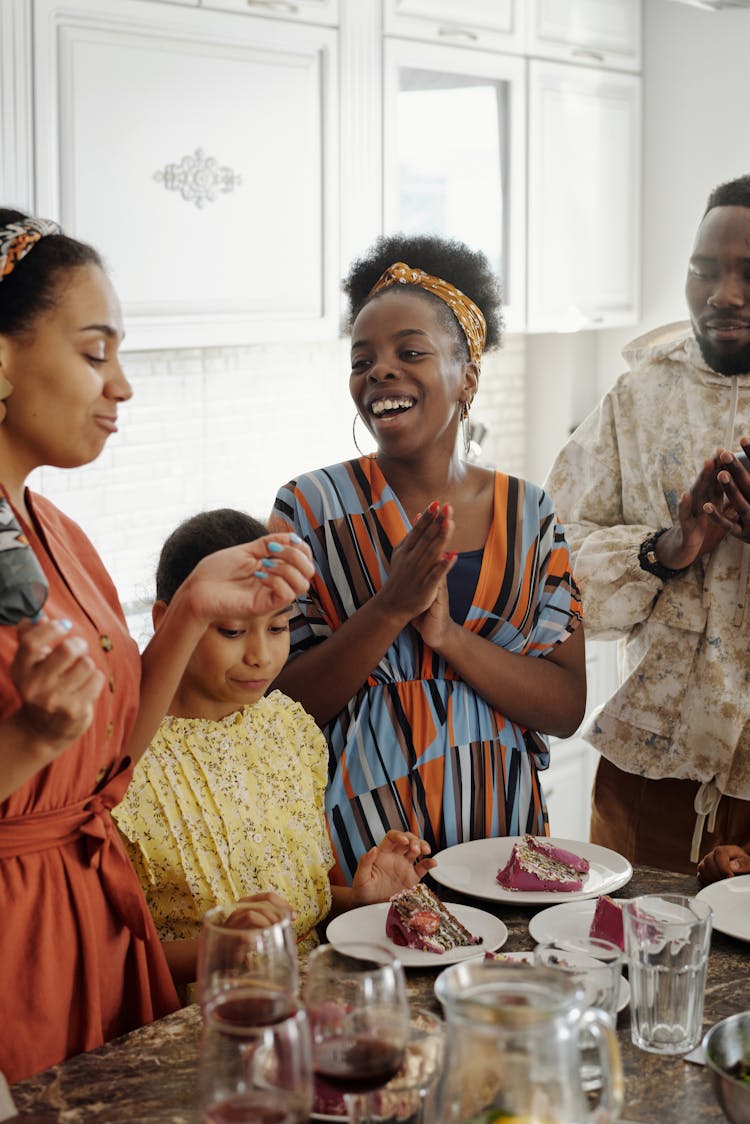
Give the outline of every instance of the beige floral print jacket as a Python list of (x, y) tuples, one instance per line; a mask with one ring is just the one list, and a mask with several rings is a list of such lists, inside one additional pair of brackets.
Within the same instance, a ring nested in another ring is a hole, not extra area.
[(750, 546), (728, 537), (684, 573), (665, 582), (639, 568), (638, 548), (648, 535), (675, 522), (678, 500), (719, 445), (739, 451), (739, 436), (750, 435), (750, 374), (726, 378), (706, 366), (687, 322), (659, 329), (634, 341), (623, 353), (630, 368), (581, 424), (556, 459), (545, 486), (553, 498), (575, 561), (575, 577), (582, 591), (586, 634), (599, 638), (619, 638), (620, 689), (588, 720), (583, 737), (623, 770), (653, 778), (673, 777), (703, 781), (695, 809), (710, 815), (723, 793), (750, 799), (750, 615), (747, 611)]

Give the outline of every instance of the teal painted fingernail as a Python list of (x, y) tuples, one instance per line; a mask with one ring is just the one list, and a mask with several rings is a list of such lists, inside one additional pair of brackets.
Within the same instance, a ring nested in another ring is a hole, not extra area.
[(273, 542), (268, 543), (268, 550), (274, 553), (279, 553), (283, 551), (283, 545), (275, 541), (271, 541)]
[(292, 542), (298, 545), (302, 545), (303, 541), (296, 533), (291, 533), (290, 538)]
[(267, 574), (263, 569), (255, 571), (253, 576), (263, 579), (267, 578)]
[(72, 622), (68, 619), (63, 618), (57, 620), (56, 623), (57, 627), (63, 631), (68, 631), (72, 629)]
[(264, 558), (262, 561), (262, 565), (268, 568), (273, 568), (276, 564), (276, 560), (271, 558)]

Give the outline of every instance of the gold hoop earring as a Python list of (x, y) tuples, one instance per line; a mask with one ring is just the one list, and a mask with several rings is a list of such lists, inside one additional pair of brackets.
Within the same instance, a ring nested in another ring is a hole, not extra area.
[(360, 419), (360, 415), (358, 411), (354, 415), (352, 426), (352, 436), (353, 442), (357, 450), (361, 456), (365, 456), (358, 443), (356, 435), (356, 424), (358, 419)]
[(4, 421), (7, 414), (7, 409), (5, 405), (5, 401), (13, 392), (13, 385), (2, 375), (0, 375), (0, 425)]
[(471, 438), (469, 418), (470, 406), (469, 402), (464, 401), (461, 403), (459, 416), (461, 428), (464, 458), (468, 459), (471, 446)]

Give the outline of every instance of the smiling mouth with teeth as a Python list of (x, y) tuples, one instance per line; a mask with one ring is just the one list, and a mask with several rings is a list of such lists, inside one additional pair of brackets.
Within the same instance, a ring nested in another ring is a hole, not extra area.
[(370, 407), (372, 414), (376, 417), (395, 414), (409, 410), (414, 404), (414, 399), (405, 397), (383, 398), (372, 403)]

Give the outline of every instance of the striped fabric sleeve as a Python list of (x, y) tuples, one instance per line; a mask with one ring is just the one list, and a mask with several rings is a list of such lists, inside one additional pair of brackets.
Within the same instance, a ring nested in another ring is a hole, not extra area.
[(582, 622), (582, 605), (579, 591), (573, 577), (571, 555), (565, 539), (562, 525), (557, 518), (550, 498), (547, 493), (539, 491), (539, 541), (538, 576), (539, 586), (534, 623), (524, 654), (539, 656), (547, 654), (572, 634)]
[(295, 610), (290, 621), (290, 655), (291, 659), (328, 638), (334, 630), (334, 623), (331, 612), (327, 614), (322, 600), (330, 601), (321, 571), (321, 564), (325, 564), (325, 555), (320, 555), (318, 527), (309, 504), (304, 503), (298, 481), (294, 480), (279, 490), (269, 522), (270, 531), (289, 531), (297, 533), (312, 549), (315, 567), (315, 573), (308, 592), (305, 596), (298, 598)]

